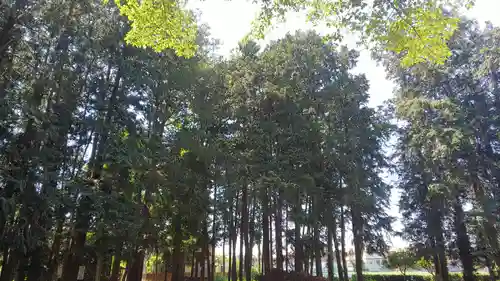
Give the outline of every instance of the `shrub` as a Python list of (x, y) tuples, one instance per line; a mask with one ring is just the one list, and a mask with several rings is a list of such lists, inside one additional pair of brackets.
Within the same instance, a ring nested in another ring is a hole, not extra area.
[[(364, 274), (365, 281), (434, 281), (432, 275), (428, 274), (421, 274), (411, 273), (404, 276), (402, 274), (380, 273), (381, 274), (373, 273)], [(450, 277), (449, 281), (462, 281), (463, 279), (461, 273), (450, 273), (449, 276)], [(489, 276), (485, 274), (476, 274), (476, 281), (489, 281)], [(356, 281), (356, 276), (354, 273), (351, 278), (352, 281)]]
[(277, 269), (272, 269), (269, 273), (262, 276), (260, 280), (258, 281), (327, 281), (327, 279), (323, 277), (315, 276), (311, 276), (304, 273), (292, 272), (287, 272)]

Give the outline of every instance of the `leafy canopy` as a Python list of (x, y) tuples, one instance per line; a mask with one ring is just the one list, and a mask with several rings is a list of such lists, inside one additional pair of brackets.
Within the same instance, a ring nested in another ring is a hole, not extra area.
[[(327, 37), (341, 40), (341, 31), (346, 29), (352, 32), (358, 32), (361, 36), (361, 42), (402, 54), (404, 57), (401, 62), (405, 67), (425, 61), (442, 65), (451, 54), (447, 42), (457, 27), (458, 20), (445, 14), (443, 11), (453, 12), (463, 7), (471, 8), (473, 0), (317, 0), (277, 0), (275, 1), (257, 1), (261, 6), (261, 11), (253, 22), (252, 29), (248, 37), (262, 38), (275, 21), (283, 21), (288, 12), (297, 11), (306, 12), (308, 21), (315, 24), (324, 23), (333, 31)], [(150, 47), (157, 51), (168, 49), (174, 49), (179, 56), (191, 57), (195, 53), (197, 46), (195, 41), (197, 27), (194, 17), (185, 7), (186, 2), (179, 0), (114, 0), (122, 15), (126, 16), (131, 21), (131, 28), (125, 38), (126, 42), (137, 47)], [(110, 0), (104, 0), (105, 4)]]
[[(187, 57), (192, 57), (197, 49), (196, 40), (197, 30), (197, 26), (193, 16), (189, 11), (183, 8), (184, 4), (179, 1), (165, 0), (143, 0), (139, 1), (135, 0), (113, 0), (119, 9), (121, 14), (129, 19), (131, 26), (125, 37), (125, 41), (133, 46), (141, 48), (150, 47), (159, 52), (168, 49), (173, 49), (177, 55)], [(110, 0), (103, 0), (106, 5)]]

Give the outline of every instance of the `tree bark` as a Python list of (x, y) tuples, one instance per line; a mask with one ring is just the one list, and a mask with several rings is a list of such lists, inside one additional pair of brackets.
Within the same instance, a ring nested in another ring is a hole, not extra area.
[(294, 208), (294, 212), (295, 220), (294, 222), (295, 226), (295, 254), (294, 261), (295, 271), (298, 272), (302, 272), (303, 270), (303, 262), (304, 256), (303, 247), (300, 228), (301, 227), (299, 219), (301, 214), (301, 199), (300, 192), (298, 192)]
[(323, 276), (322, 272), (321, 255), (321, 249), (320, 232), (318, 223), (317, 222), (314, 228), (314, 246), (315, 250), (314, 252), (315, 264), (316, 276)]
[(341, 255), (339, 251), (338, 245), (337, 230), (337, 220), (335, 219), (331, 222), (332, 228), (332, 233), (334, 245), (336, 264), (337, 262), (337, 268), (339, 281), (346, 281), (344, 274), (342, 263)]
[(223, 236), (222, 245), (222, 266), (221, 270), (224, 276), (226, 274), (225, 257), (225, 236)]
[[(252, 269), (253, 238), (252, 240), (253, 234), (250, 230), (249, 214), (250, 210), (249, 209), (252, 204), (248, 198), (248, 189), (247, 194), (243, 196), (247, 197), (244, 210), (246, 214), (245, 225), (245, 233), (244, 237), (245, 249), (245, 257), (244, 261), (245, 265), (244, 267), (246, 280), (252, 280), (252, 272), (251, 267)], [(256, 219), (255, 218), (255, 211), (254, 213), (255, 208), (252, 208), (252, 220)]]
[(471, 252), (471, 246), (465, 223), (465, 217), (460, 198), (458, 195), (454, 202), (455, 216), (455, 230), (457, 238), (457, 244), (459, 251), (460, 258), (462, 263), (463, 279), (465, 281), (474, 281), (474, 267)]
[[(442, 199), (437, 197), (431, 198), (430, 228), (430, 232), (435, 240), (435, 250), (436, 248), (435, 257), (435, 261), (439, 270), (439, 276), (440, 280), (444, 281), (448, 281), (449, 279), (447, 260), (445, 253), (444, 239), (442, 221), (442, 210), (441, 212), (442, 204)], [(438, 277), (438, 274), (435, 275)]]
[(340, 210), (341, 216), (340, 220), (341, 234), (341, 242), (342, 262), (342, 267), (344, 276), (344, 280), (349, 280), (348, 273), (348, 267), (346, 259), (347, 253), (346, 255), (345, 238), (346, 229), (345, 226), (345, 211), (343, 207), (341, 206)]
[(173, 241), (174, 243), (173, 260), (173, 264), (172, 281), (183, 281), (184, 277), (184, 256), (181, 250), (182, 242), (182, 234), (181, 215), (178, 213), (174, 219), (174, 227), (175, 229)]
[(360, 212), (356, 206), (351, 207), (352, 223), (353, 232), (354, 240), (355, 262), (356, 274), (356, 281), (364, 281), (363, 274), (363, 221)]
[(111, 275), (109, 280), (112, 281), (119, 281), (121, 265), (120, 265), (122, 258), (122, 253), (123, 243), (121, 240), (117, 245), (115, 250), (114, 257), (112, 265)]
[(0, 280), (3, 281), (10, 281), (12, 280), (17, 269), (21, 258), (21, 254), (16, 250), (11, 250), (11, 252), (8, 259), (6, 267), (2, 267), (2, 271), (0, 276)]
[(215, 279), (216, 270), (215, 261), (215, 250), (217, 243), (217, 238), (216, 240), (217, 232), (217, 227), (216, 223), (217, 213), (217, 186), (215, 183), (214, 188), (214, 208), (212, 226), (212, 240), (211, 238), (212, 243), (211, 262), (212, 274), (208, 277), (210, 277), (209, 281), (214, 281)]
[[(229, 241), (228, 245), (229, 247), (228, 252), (229, 250), (228, 263), (228, 270), (227, 275), (228, 277), (228, 281), (231, 281), (232, 269), (232, 243), (231, 232), (232, 218), (230, 219), (229, 228)], [(230, 216), (232, 216), (231, 214)], [(233, 281), (235, 281), (234, 279)]]
[(263, 225), (263, 233), (262, 248), (263, 246), (262, 255), (263, 269), (263, 273), (266, 274), (270, 271), (271, 267), (270, 256), (270, 246), (269, 215), (269, 211), (268, 194), (267, 187), (263, 187), (263, 193), (262, 197), (263, 219), (262, 223)]
[(328, 228), (328, 239), (327, 243), (328, 251), (327, 261), (328, 273), (328, 279), (329, 281), (333, 281), (334, 279), (334, 269), (333, 271), (334, 266), (333, 257), (334, 257), (333, 246), (333, 237), (331, 225), (329, 225)]
[(282, 208), (281, 189), (279, 188), (277, 192), (275, 203), (276, 208), (275, 209), (275, 230), (276, 252), (276, 268), (280, 270), (283, 270), (283, 265), (284, 259), (283, 255), (282, 232), (283, 232), (282, 225)]

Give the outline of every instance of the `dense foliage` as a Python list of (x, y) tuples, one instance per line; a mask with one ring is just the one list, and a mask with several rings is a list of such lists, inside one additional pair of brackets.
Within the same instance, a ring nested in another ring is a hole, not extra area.
[(500, 262), (499, 229), (500, 192), (499, 185), (498, 122), (500, 114), (499, 59), (498, 47), (500, 36), (500, 30), (489, 25), (482, 31), (475, 22), (462, 20), (460, 28), (449, 43), (453, 55), (444, 66), (419, 65), (408, 69), (402, 69), (393, 63), (399, 59), (394, 53), (385, 55), (386, 66), (399, 87), (394, 102), (396, 115), (400, 123), (396, 157), (398, 161), (397, 172), (400, 178), (399, 186), (403, 191), (400, 205), (404, 220), (404, 238), (409, 241), (419, 255), (431, 260), (437, 276), (444, 281), (448, 280), (447, 263), (456, 262), (463, 266), (464, 280), (474, 280), (474, 273), (478, 267), (487, 268), (493, 281), (498, 275)]
[[(125, 44), (125, 39), (146, 40), (135, 45), (147, 47), (156, 34), (134, 33), (144, 25), (135, 26), (133, 1), (106, 4), (91, 0), (18, 0), (0, 5), (0, 249), (2, 259), (0, 281), (24, 280), (33, 281), (75, 281), (82, 272), (86, 281), (140, 281), (143, 269), (170, 271), (174, 281), (183, 280), (187, 264), (192, 274), (212, 281), (219, 265), (229, 280), (251, 280), (256, 271), (266, 275), (271, 269), (296, 271), (289, 276), (323, 275), (322, 257), (326, 256), (329, 280), (348, 281), (347, 245), (353, 237), (356, 280), (363, 281), (363, 253), (388, 253), (386, 238), (391, 232), (392, 219), (387, 213), (391, 188), (381, 177), (391, 166), (383, 150), (394, 128), (389, 118), (398, 117), (396, 163), (400, 188), (404, 190), (401, 205), (404, 217), (404, 237), (413, 244), (415, 257), (434, 262), (436, 277), (448, 281), (447, 259), (462, 262), (465, 281), (473, 280), (476, 266), (488, 267), (491, 279), (497, 277), (500, 258), (498, 235), (499, 204), (498, 131), (500, 91), (498, 87), (498, 30), (490, 27), (484, 31), (465, 19), (448, 44), (453, 56), (443, 65), (421, 63), (410, 68), (400, 67), (407, 56), (396, 52), (378, 54), (400, 88), (391, 108), (368, 108), (368, 83), (364, 75), (352, 74), (358, 53), (335, 46), (313, 32), (299, 32), (272, 43), (261, 51), (253, 40), (241, 44), (236, 55), (227, 59), (216, 58), (205, 27), (176, 34), (182, 22), (170, 21), (166, 29), (174, 39), (154, 50)], [(176, 47), (192, 40), (199, 49)], [(171, 5), (173, 12), (188, 17), (179, 6)], [(224, 249), (221, 260), (217, 260), (213, 248)]]
[[(462, 8), (469, 8), (474, 4), (474, 0), (405, 0), (401, 1), (383, 0), (293, 0), (289, 1), (254, 1), (261, 9), (254, 21), (249, 36), (255, 38), (262, 38), (268, 29), (272, 27), (274, 23), (286, 20), (286, 16), (293, 12), (301, 11), (307, 14), (307, 20), (315, 24), (324, 23), (330, 30), (329, 38), (338, 41), (342, 36), (342, 31), (347, 28), (350, 32), (356, 31), (361, 35), (360, 42), (367, 43), (370, 48), (378, 47), (404, 54), (401, 64), (407, 66), (427, 61), (433, 63), (442, 64), (451, 54), (446, 42), (450, 39), (457, 27), (457, 19), (454, 15)], [(136, 46), (143, 47), (148, 46), (160, 51), (172, 47), (181, 55), (191, 56), (196, 48), (194, 33), (196, 29), (193, 15), (184, 7), (188, 1), (170, 0), (113, 0), (123, 14), (132, 22), (132, 29), (126, 34), (126, 42)], [(105, 4), (110, 0), (104, 0)]]
[[(348, 223), (356, 234), (355, 249), (360, 261), (363, 250), (385, 252), (384, 234), (390, 230), (390, 219), (384, 211), (389, 203), (389, 188), (379, 176), (387, 164), (381, 148), (390, 131), (386, 116), (366, 106), (368, 85), (364, 76), (349, 74), (356, 61), (356, 52), (337, 48), (312, 32), (289, 35), (261, 50), (251, 41), (240, 46), (238, 55), (228, 60), (216, 59), (210, 52), (212, 44), (201, 28), (195, 35), (199, 49), (191, 58), (180, 57), (172, 51), (157, 52), (124, 44), (124, 34), (134, 29), (113, 5), (88, 0), (34, 1), (20, 0), (11, 5), (1, 5), (0, 118), (0, 224), (2, 261), (1, 280), (76, 280), (83, 265), (86, 280), (141, 280), (143, 268), (169, 270), (174, 281), (183, 280), (185, 265), (191, 265), (194, 272), (212, 280), (215, 272), (215, 254), (209, 255), (210, 246), (229, 248), (220, 265), (229, 260), (229, 280), (251, 280), (252, 267), (266, 274), (273, 267), (322, 274), (321, 256), (329, 252), (330, 277), (335, 254), (342, 280), (348, 280), (345, 258)], [(252, 260), (258, 247), (258, 263)]]

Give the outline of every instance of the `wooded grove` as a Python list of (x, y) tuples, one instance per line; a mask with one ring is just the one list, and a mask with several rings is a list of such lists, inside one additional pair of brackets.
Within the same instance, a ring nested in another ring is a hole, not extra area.
[[(401, 188), (402, 237), (409, 242), (413, 253), (434, 263), (436, 280), (449, 281), (447, 262), (454, 261), (462, 265), (464, 281), (474, 281), (477, 268), (487, 267), (492, 281), (500, 276), (500, 156), (499, 152), (500, 102), (500, 29), (488, 25), (484, 30), (471, 20), (461, 19), (448, 43), (449, 58), (438, 65), (419, 58), (408, 64), (404, 44), (396, 48), (377, 48), (376, 56), (397, 86), (394, 98), (378, 109), (367, 106), (369, 83), (363, 74), (354, 74), (358, 53), (310, 31), (300, 31), (261, 47), (252, 40), (242, 41), (233, 56), (221, 59), (213, 51), (218, 43), (210, 37), (208, 27), (200, 25), (190, 34), (197, 46), (192, 56), (180, 56), (178, 46), (166, 45), (158, 49), (133, 47), (124, 41), (134, 27), (115, 3), (90, 0), (0, 1), (0, 281), (76, 281), (83, 266), (84, 281), (141, 281), (146, 263), (171, 273), (172, 281), (183, 281), (188, 267), (202, 280), (215, 281), (216, 272), (222, 271), (227, 281), (250, 281), (275, 269), (321, 276), (327, 271), (329, 280), (349, 281), (347, 251), (353, 245), (357, 281), (363, 281), (363, 254), (370, 253), (388, 254), (394, 218), (389, 215), (391, 189)], [(389, 172), (397, 176), (394, 186), (383, 176)], [(222, 250), (222, 261), (216, 259), (214, 248)]]

